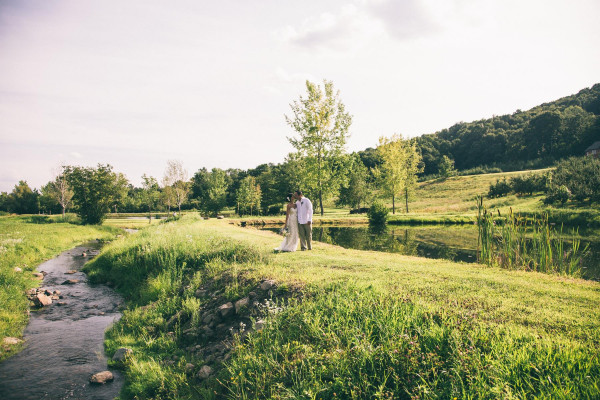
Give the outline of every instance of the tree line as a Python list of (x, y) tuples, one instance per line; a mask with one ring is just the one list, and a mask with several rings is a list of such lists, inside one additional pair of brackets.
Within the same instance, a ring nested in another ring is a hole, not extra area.
[(284, 200), (290, 191), (301, 189), (314, 200), (317, 210), (323, 214), (325, 203), (359, 209), (371, 204), (375, 198), (389, 199), (395, 214), (397, 201), (403, 199), (403, 210), (409, 213), (409, 203), (419, 177), (435, 175), (444, 178), (466, 169), (483, 166), (488, 167), (536, 161), (542, 163), (580, 153), (595, 140), (600, 140), (600, 83), (571, 96), (539, 106), (531, 110), (485, 120), (459, 124), (434, 134), (408, 139), (396, 134), (389, 137), (380, 137), (378, 147), (348, 154), (345, 148), (352, 120), (331, 81), (324, 81), (322, 85), (306, 82), (306, 95), (291, 103), (291, 114), (284, 116), (292, 131), (288, 139), (295, 151), (280, 164), (263, 164), (251, 169), (199, 169), (190, 177), (180, 161), (168, 161), (162, 179), (143, 174), (141, 187), (133, 186), (123, 174), (114, 171), (110, 164), (91, 167), (63, 166), (53, 179), (38, 190), (30, 188), (26, 181), (20, 181), (10, 193), (0, 193), (0, 211), (23, 214), (32, 213), (64, 213), (70, 209), (77, 211), (84, 223), (99, 223), (108, 212), (145, 212), (196, 209), (207, 215), (215, 215), (228, 208), (240, 215), (276, 215), (281, 213)]

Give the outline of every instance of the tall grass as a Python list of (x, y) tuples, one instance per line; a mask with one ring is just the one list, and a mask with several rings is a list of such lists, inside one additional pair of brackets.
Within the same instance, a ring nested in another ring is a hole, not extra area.
[(477, 203), (478, 213), (477, 217), (478, 235), (477, 253), (479, 262), (508, 269), (521, 269), (546, 273), (555, 273), (573, 276), (579, 276), (582, 268), (581, 263), (588, 246), (582, 249), (577, 229), (573, 230), (569, 248), (565, 248), (565, 243), (562, 224), (558, 231), (549, 223), (547, 214), (530, 218), (514, 214), (511, 207), (508, 216), (502, 217), (499, 209), (497, 219), (484, 207), (482, 197), (477, 197)]

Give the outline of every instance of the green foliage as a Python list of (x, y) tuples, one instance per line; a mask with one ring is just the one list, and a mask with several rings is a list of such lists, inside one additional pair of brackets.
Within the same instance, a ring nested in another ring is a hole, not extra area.
[(501, 179), (503, 180), (497, 179), (495, 184), (490, 184), (488, 195), (489, 198), (494, 198), (506, 196), (508, 194), (513, 190), (510, 185), (505, 178)]
[(257, 213), (260, 211), (261, 203), (261, 187), (256, 183), (256, 179), (252, 176), (248, 176), (243, 179), (237, 191), (236, 196), (238, 212), (240, 216), (247, 214), (253, 215), (253, 213)]
[(323, 215), (323, 198), (337, 192), (344, 174), (340, 174), (340, 158), (344, 153), (349, 128), (352, 122), (352, 118), (339, 98), (339, 92), (335, 92), (332, 81), (323, 81), (323, 88), (308, 81), (306, 82), (307, 96), (291, 103), (293, 117), (286, 116), (286, 121), (294, 130), (298, 136), (287, 138), (296, 150), (299, 158), (303, 161), (297, 165), (305, 180), (304, 187), (307, 192), (312, 191), (318, 196), (321, 215)]
[(71, 166), (65, 167), (65, 172), (69, 184), (73, 191), (73, 200), (76, 206), (78, 215), (84, 224), (98, 224), (103, 221), (106, 215), (110, 210), (111, 206), (119, 202), (126, 188), (127, 183), (123, 176), (112, 171), (112, 167), (109, 165), (98, 164), (97, 168), (85, 167), (77, 167)]
[(505, 196), (511, 193), (514, 193), (518, 195), (531, 195), (538, 192), (546, 192), (548, 188), (550, 177), (550, 173), (546, 173), (542, 174), (534, 174), (512, 176), (508, 182), (505, 177), (501, 180), (497, 179), (495, 184), (490, 184), (488, 195), (489, 198), (496, 198)]
[(369, 224), (372, 226), (384, 226), (387, 222), (388, 217), (389, 213), (389, 209), (387, 207), (383, 202), (379, 201), (375, 201), (370, 207), (368, 212)]
[(347, 182), (343, 184), (340, 190), (338, 201), (336, 203), (341, 206), (349, 206), (353, 208), (359, 208), (371, 199), (373, 190), (372, 185), (369, 181), (370, 175), (369, 171), (362, 161), (359, 155), (355, 154), (349, 158), (348, 168), (348, 178)]
[(573, 232), (570, 249), (565, 248), (562, 238), (562, 229), (558, 232), (549, 224), (547, 215), (531, 220), (511, 213), (502, 219), (499, 213), (497, 220), (483, 205), (481, 196), (478, 200), (478, 216), (477, 220), (478, 232), (478, 260), (491, 266), (497, 266), (508, 269), (520, 269), (548, 273), (556, 273), (579, 277), (581, 270), (581, 262), (587, 249), (581, 249), (577, 231)]
[(195, 173), (192, 179), (192, 197), (199, 200), (200, 209), (206, 213), (216, 215), (227, 206), (227, 191), (231, 184), (231, 180), (224, 170), (217, 168), (213, 168), (210, 172), (203, 168)]
[(39, 201), (38, 199), (40, 195), (37, 191), (30, 188), (26, 181), (21, 180), (13, 189), (13, 191), (9, 194), (4, 196), (3, 202), (6, 211), (18, 214), (30, 214), (37, 213), (39, 209)]
[(457, 172), (454, 166), (454, 160), (443, 154), (441, 162), (439, 164), (439, 173), (442, 178), (448, 178), (448, 177), (456, 175)]
[[(600, 111), (597, 105), (600, 104), (600, 83), (574, 94), (533, 108), (527, 111), (518, 110), (514, 113), (466, 123), (461, 122), (433, 134), (420, 136), (416, 139), (425, 164), (424, 174), (429, 175), (439, 175), (442, 171), (443, 155), (456, 160), (456, 168), (461, 171), (481, 166), (494, 166), (506, 171), (546, 167), (552, 165), (554, 161), (565, 157), (582, 155), (585, 149), (594, 142), (600, 139)], [(524, 165), (534, 161), (536, 165)]]
[(557, 164), (552, 176), (551, 192), (546, 201), (551, 202), (558, 194), (557, 201), (562, 201), (565, 196), (565, 192), (562, 188), (562, 194), (560, 194), (561, 189), (558, 189), (562, 186), (566, 187), (570, 193), (570, 197), (579, 202), (589, 202), (591, 203), (600, 201), (600, 159), (592, 157), (572, 157)]

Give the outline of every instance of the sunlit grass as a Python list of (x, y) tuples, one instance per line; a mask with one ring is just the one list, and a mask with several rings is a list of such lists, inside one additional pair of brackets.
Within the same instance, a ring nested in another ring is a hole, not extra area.
[[(235, 227), (225, 221), (185, 218), (178, 222), (155, 226), (113, 243), (87, 267), (92, 279), (116, 282), (132, 307), (106, 336), (109, 355), (123, 344), (135, 349), (122, 398), (274, 398), (357, 398), (443, 399), (450, 398), (594, 398), (600, 395), (600, 362), (597, 356), (600, 346), (600, 283), (536, 273), (493, 268), (377, 252), (357, 251), (315, 242), (312, 252), (271, 253), (282, 238), (270, 232)], [(204, 300), (194, 299), (194, 291), (203, 283), (216, 281), (226, 300), (237, 300), (266, 278), (276, 279), (281, 288), (295, 288), (306, 295), (269, 317), (265, 328), (237, 345), (232, 357), (213, 380), (201, 381), (194, 376), (205, 361), (186, 350), (181, 327), (167, 328), (166, 321), (183, 309), (197, 327), (202, 327), (197, 314)], [(196, 368), (186, 372), (189, 361)], [(169, 364), (158, 360), (175, 360)]]

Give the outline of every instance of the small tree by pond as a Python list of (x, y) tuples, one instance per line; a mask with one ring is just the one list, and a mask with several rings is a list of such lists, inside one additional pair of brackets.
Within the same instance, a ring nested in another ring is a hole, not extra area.
[(375, 201), (369, 209), (368, 213), (369, 223), (370, 227), (383, 227), (387, 224), (387, 220), (389, 212), (388, 208), (387, 208), (383, 202), (379, 201)]
[(121, 195), (126, 189), (126, 181), (122, 175), (115, 173), (110, 165), (106, 165), (98, 164), (97, 168), (67, 166), (64, 171), (67, 177), (68, 182), (73, 191), (73, 201), (76, 207), (77, 212), (83, 224), (99, 224), (103, 221), (111, 206), (119, 201)]

